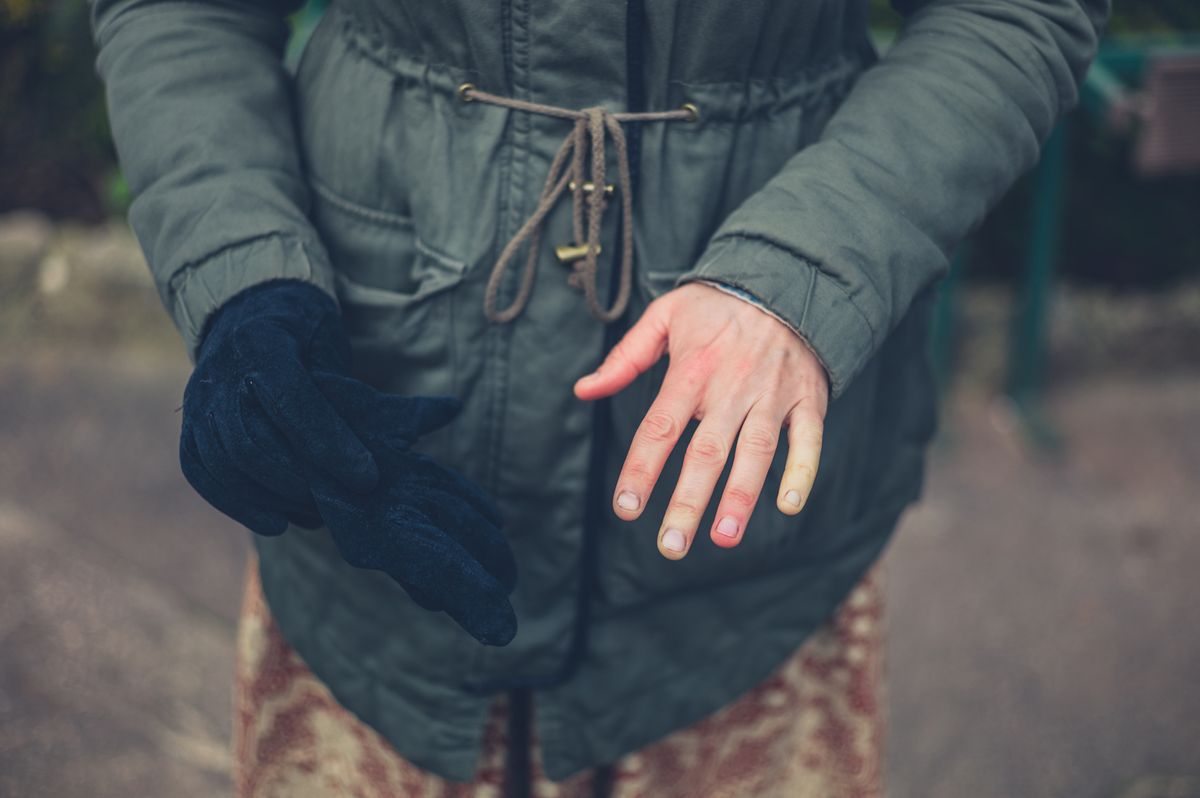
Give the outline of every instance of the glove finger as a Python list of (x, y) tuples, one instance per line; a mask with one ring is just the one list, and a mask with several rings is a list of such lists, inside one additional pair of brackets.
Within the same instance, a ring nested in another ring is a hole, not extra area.
[(509, 593), (515, 588), (517, 569), (515, 557), (507, 539), (497, 526), (492, 523), (467, 501), (437, 489), (420, 491), (412, 497), (414, 503), (432, 522), (435, 526), (450, 536), (481, 564)]
[[(410, 397), (382, 393), (364, 382), (329, 372), (313, 371), (314, 383), (365, 441), (395, 442), (397, 436), (403, 443), (411, 445), (416, 437), (405, 431), (413, 421), (423, 434), (447, 423), (461, 410), (461, 401), (454, 396)], [(493, 524), (502, 527), (504, 520), (499, 510), (483, 489), (458, 472), (440, 465), (423, 453), (409, 451), (402, 454), (406, 458), (415, 458), (414, 466), (431, 472), (430, 478), (435, 480), (449, 492), (466, 498)]]
[(445, 612), (478, 641), (484, 644), (502, 646), (511, 641), (516, 632), (516, 618), (504, 587), (455, 541), (441, 531), (421, 522), (419, 513), (407, 512), (392, 513), (392, 520), (406, 530), (405, 541), (406, 555), (388, 573), (406, 589), (414, 600), (423, 606), (438, 603)]
[(276, 537), (287, 529), (287, 520), (277, 513), (249, 504), (230, 494), (211, 473), (200, 454), (191, 426), (185, 426), (180, 441), (180, 465), (185, 478), (195, 491), (213, 507), (257, 534)]
[(199, 423), (193, 426), (194, 436), (198, 452), (213, 479), (233, 498), (247, 505), (258, 507), (283, 515), (294, 513), (311, 516), (315, 509), (310, 493), (306, 495), (307, 501), (297, 502), (276, 493), (260, 483), (225, 447), (221, 438), (220, 426), (211, 414), (203, 417)]
[(447, 425), (457, 417), (463, 407), (460, 399), (451, 395), (436, 395), (417, 397), (407, 397), (385, 394), (381, 415), (389, 419), (406, 419), (418, 438)]
[(505, 526), (505, 519), (495, 502), (481, 486), (455, 469), (441, 464), (422, 453), (413, 452), (409, 454), (413, 459), (413, 480), (426, 484), (466, 500), (493, 525), (500, 527)]
[(314, 467), (353, 491), (361, 493), (370, 492), (378, 483), (380, 475), (374, 457), (316, 387), (308, 373), (300, 373), (285, 386), (266, 382), (260, 377), (251, 377), (248, 383), (268, 416), (300, 452)]
[(312, 492), (321, 517), (328, 528), (341, 557), (349, 564), (357, 568), (385, 570), (392, 566), (395, 559), (405, 556), (400, 541), (396, 540), (395, 532), (377, 520), (377, 513), (348, 496), (338, 484), (318, 477), (312, 484)]
[(313, 502), (307, 481), (301, 472), (294, 451), (286, 439), (268, 420), (252, 395), (243, 390), (238, 400), (238, 409), (227, 424), (214, 425), (224, 448), (243, 471), (257, 482), (294, 505), (312, 508)]
[[(411, 557), (409, 549), (411, 537), (423, 535), (441, 537), (456, 545), (455, 556), (469, 556), (477, 560), (484, 559), (483, 568), (507, 586), (515, 581), (515, 563), (503, 536), (465, 503), (445, 494), (408, 494), (398, 498), (403, 504), (377, 511), (363, 506), (329, 482), (319, 479), (314, 482), (313, 493), (320, 511), (344, 560), (355, 567), (393, 571)], [(440, 504), (458, 505), (457, 511), (436, 506)], [(429, 513), (431, 509), (438, 513), (436, 518)]]
[(385, 524), (363, 523), (363, 511), (336, 494), (328, 494), (320, 487), (315, 487), (314, 492), (338, 550), (347, 563), (355, 567), (382, 571), (399, 583), (419, 606), (432, 611), (444, 610), (474, 637), (482, 642), (498, 645), (506, 644), (515, 633), (516, 621), (503, 586), (493, 577), (459, 544), (432, 524), (420, 510), (412, 507), (399, 508), (389, 513)]
[(306, 512), (291, 513), (286, 516), (288, 521), (297, 526), (305, 529), (312, 530), (318, 529), (325, 525), (319, 514), (314, 511), (310, 513)]
[[(346, 496), (336, 484), (318, 477), (313, 484), (313, 496), (342, 559), (354, 568), (378, 570), (391, 574), (404, 567), (411, 555), (407, 547), (410, 538), (423, 535), (441, 535), (418, 510), (403, 517), (398, 523), (381, 520), (375, 512)], [(442, 604), (436, 593), (422, 594), (418, 602), (426, 609), (441, 610)]]
[(327, 371), (314, 370), (313, 379), (320, 391), (356, 429), (365, 438), (373, 438), (385, 441), (399, 439), (411, 446), (419, 437), (448, 424), (461, 410), (461, 401), (453, 396), (406, 396), (381, 392), (363, 381)]

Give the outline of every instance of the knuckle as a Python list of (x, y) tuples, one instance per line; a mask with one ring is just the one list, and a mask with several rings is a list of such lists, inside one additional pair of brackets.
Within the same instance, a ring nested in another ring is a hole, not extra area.
[(680, 495), (672, 498), (667, 511), (668, 515), (682, 518), (693, 519), (698, 518), (702, 513), (702, 507), (690, 495)]
[(740, 508), (750, 508), (754, 506), (758, 497), (757, 492), (740, 486), (730, 486), (726, 488), (723, 497), (724, 501), (728, 504)]
[(628, 362), (633, 361), (630, 344), (628, 337), (624, 337), (614, 346), (608, 356), (613, 362)]
[(823, 441), (823, 427), (818, 424), (800, 424), (794, 428), (792, 435), (794, 440), (798, 443), (813, 447), (819, 447)]
[(623, 469), (621, 479), (622, 482), (628, 482), (638, 486), (644, 485), (652, 479), (653, 475), (652, 471), (648, 463), (640, 460), (636, 460), (626, 463)]
[(824, 414), (810, 401), (801, 401), (793, 406), (788, 414), (789, 422), (792, 426), (801, 427), (824, 427)]
[(630, 359), (627, 352), (628, 344), (623, 338), (610, 351), (604, 360), (603, 367), (610, 367), (629, 362)]
[(785, 471), (791, 482), (796, 483), (811, 484), (815, 478), (815, 470), (810, 466), (803, 463), (797, 463), (788, 466)]
[(768, 456), (774, 453), (778, 442), (778, 433), (768, 427), (755, 425), (743, 429), (739, 437), (739, 442), (746, 452), (751, 454)]
[(694, 436), (688, 447), (687, 453), (689, 459), (699, 464), (705, 465), (724, 464), (728, 456), (728, 450), (724, 441), (718, 436), (712, 433), (705, 433), (701, 432)]
[(677, 440), (681, 426), (677, 419), (667, 412), (660, 410), (652, 410), (643, 418), (641, 434), (645, 439), (656, 442), (668, 442)]

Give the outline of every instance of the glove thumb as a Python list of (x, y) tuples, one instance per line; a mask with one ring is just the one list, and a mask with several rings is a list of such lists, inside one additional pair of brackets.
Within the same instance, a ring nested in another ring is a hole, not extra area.
[(357, 433), (361, 427), (368, 438), (400, 439), (410, 446), (420, 437), (448, 424), (461, 412), (462, 402), (455, 396), (407, 396), (385, 393), (357, 379), (330, 372), (314, 370), (312, 374), (315, 383), (320, 391)]

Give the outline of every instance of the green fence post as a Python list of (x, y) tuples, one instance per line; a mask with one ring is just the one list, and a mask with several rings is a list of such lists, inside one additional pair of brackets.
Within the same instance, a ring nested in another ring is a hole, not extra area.
[(1029, 244), (1024, 282), (1016, 309), (1013, 339), (1010, 347), (1008, 392), (1020, 421), (1034, 445), (1044, 450), (1056, 450), (1062, 445), (1060, 438), (1043, 416), (1040, 410), (1048, 322), (1058, 246), (1066, 167), (1066, 119), (1057, 126), (1044, 145), (1041, 158), (1035, 172)]
[(930, 346), (930, 356), (940, 393), (944, 394), (948, 391), (954, 370), (957, 353), (957, 342), (959, 285), (970, 257), (970, 239), (961, 243), (952, 260), (947, 274), (938, 286)]

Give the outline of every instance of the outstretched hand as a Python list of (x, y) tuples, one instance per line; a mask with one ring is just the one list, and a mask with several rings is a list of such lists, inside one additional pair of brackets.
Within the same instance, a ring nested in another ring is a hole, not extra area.
[(667, 353), (670, 363), (659, 392), (637, 430), (616, 485), (612, 507), (619, 518), (630, 521), (640, 516), (669, 456), (690, 420), (700, 420), (684, 456), (683, 465), (658, 533), (658, 548), (666, 558), (679, 559), (687, 554), (729, 455), (735, 457), (709, 535), (718, 546), (733, 547), (742, 540), (777, 448), (781, 429), (787, 427), (787, 458), (775, 505), (789, 516), (800, 512), (810, 494), (817, 470), (829, 393), (827, 374), (813, 352), (788, 326), (745, 301), (703, 283), (688, 283), (655, 299), (614, 348), (596, 371), (577, 380), (574, 392), (579, 399), (592, 400), (616, 394)]

